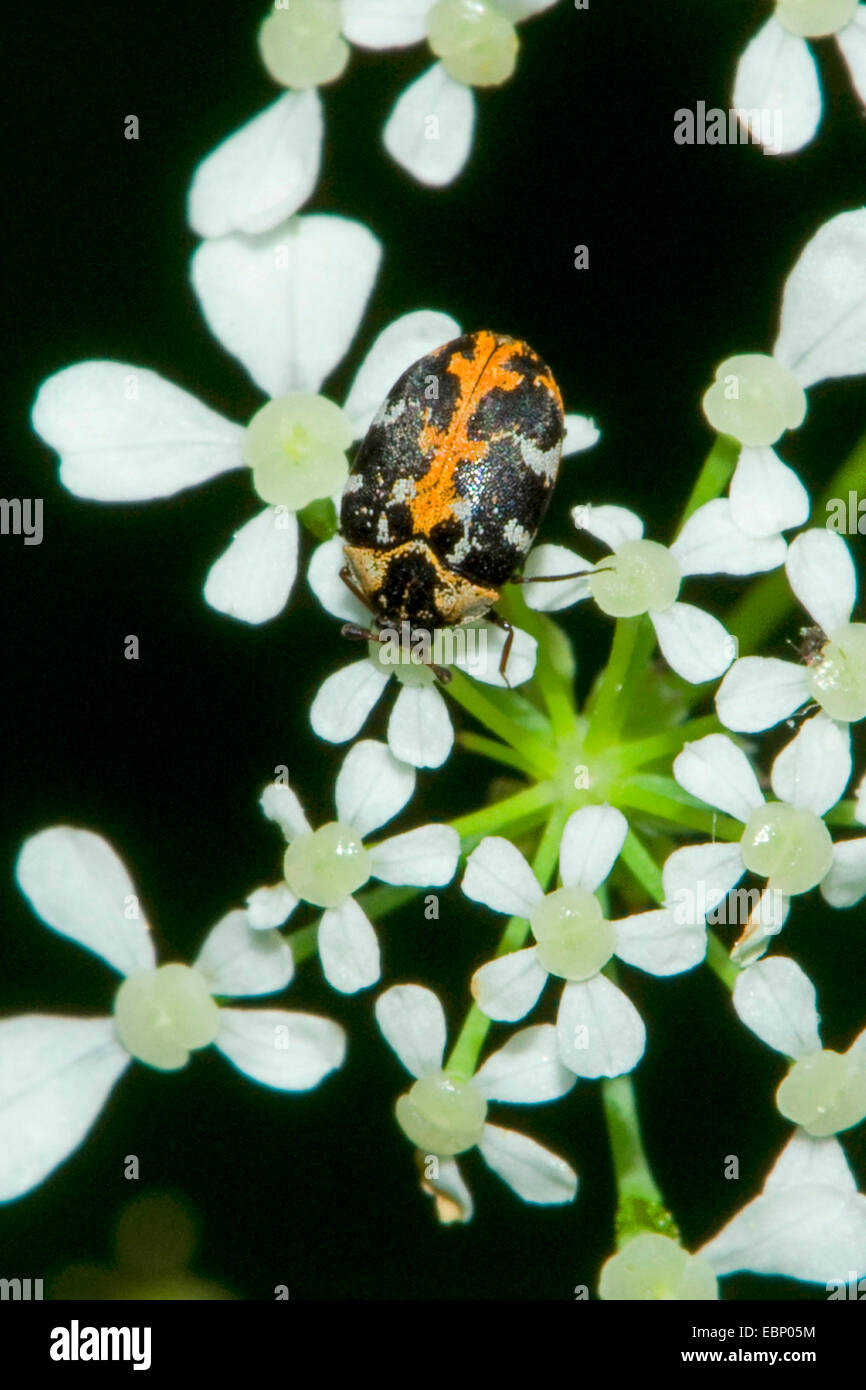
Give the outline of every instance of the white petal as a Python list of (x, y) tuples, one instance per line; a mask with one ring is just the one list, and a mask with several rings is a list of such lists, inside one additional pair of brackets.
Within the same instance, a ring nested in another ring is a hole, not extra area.
[(220, 1008), (220, 1029), (214, 1044), (238, 1070), (260, 1083), (281, 1090), (294, 1091), (311, 1089), (344, 1061), (347, 1039), (342, 1028), (332, 1020), (304, 1013), (273, 1010)]
[(513, 628), (513, 639), (504, 677), (500, 671), (500, 665), (508, 633), (488, 622), (479, 624), (481, 640), (472, 645), (458, 646), (453, 664), (467, 675), (486, 684), (502, 687), (515, 687), (524, 683), (532, 677), (535, 669), (537, 650), (537, 640), (518, 626)]
[(316, 547), (310, 560), (308, 568), (308, 581), (312, 590), (326, 611), (341, 620), (369, 627), (371, 613), (352, 593), (340, 577), (340, 571), (346, 564), (343, 541), (338, 535)]
[(457, 1161), (452, 1158), (437, 1156), (436, 1174), (428, 1176), (426, 1165), (420, 1181), (421, 1189), (434, 1199), (436, 1215), (440, 1224), (448, 1225), (458, 1222), (465, 1224), (470, 1221), (474, 1213), (474, 1206), (471, 1194), (461, 1175)]
[(318, 736), (332, 743), (343, 743), (354, 737), (359, 731), (384, 690), (389, 678), (379, 665), (365, 658), (335, 672), (326, 679), (315, 696), (310, 712), (311, 727)]
[(797, 598), (817, 624), (829, 635), (849, 620), (856, 598), (857, 587), (855, 567), (845, 541), (835, 532), (822, 527), (805, 531), (794, 540), (788, 548), (786, 568), (790, 585)]
[(522, 854), (511, 842), (502, 837), (485, 837), (468, 857), (461, 890), (471, 899), (481, 903), (500, 913), (528, 918), (533, 908), (544, 896), (535, 874)]
[(740, 844), (714, 843), (680, 848), (669, 855), (663, 868), (663, 882), (666, 906), (674, 910), (682, 920), (703, 922), (706, 914), (719, 904), (745, 873)]
[(268, 994), (284, 989), (293, 976), (294, 966), (291, 949), (276, 930), (266, 931), (251, 929), (246, 911), (234, 910), (225, 915), (210, 931), (194, 963), (194, 968), (203, 975), (212, 994), (235, 997)]
[(375, 279), (382, 250), (377, 238), (363, 225), (337, 216), (317, 214), (293, 219), (255, 239), (235, 235), (205, 242), (195, 251), (191, 266), (192, 281), (208, 326), (226, 351), (239, 359), (255, 383), (272, 398), (294, 389), (316, 391), (344, 355), (354, 337)]
[[(523, 572), (524, 581), (539, 576), (583, 574), (593, 570), (594, 566), (566, 547), (550, 544), (544, 544), (533, 547), (527, 558)], [(559, 583), (549, 580), (536, 584), (524, 582), (521, 592), (528, 606), (537, 611), (553, 612), (565, 608), (589, 596), (587, 581), (583, 578), (572, 578)]]
[(375, 1016), (381, 1032), (399, 1059), (412, 1076), (419, 1078), (437, 1072), (442, 1068), (446, 1041), (446, 1023), (441, 1003), (433, 992), (421, 986), (409, 984), (391, 987), (380, 995), (375, 1004)]
[(246, 900), (246, 914), (249, 926), (256, 931), (262, 930), (266, 931), (283, 925), (297, 906), (298, 900), (291, 892), (284, 881), (276, 884), (262, 887), (250, 893)]
[(834, 1188), (841, 1193), (854, 1194), (858, 1189), (841, 1145), (835, 1138), (816, 1140), (798, 1128), (780, 1154), (764, 1185), (763, 1192), (767, 1195), (796, 1190), (807, 1183)]
[(747, 821), (750, 815), (764, 800), (756, 775), (745, 753), (725, 735), (713, 734), (686, 745), (673, 762), (673, 774), (678, 783), (695, 797), (743, 822)]
[(821, 1051), (815, 988), (797, 963), (784, 956), (775, 956), (758, 962), (742, 972), (735, 982), (733, 993), (734, 1008), (742, 1021), (771, 1048), (793, 1059)]
[(831, 906), (841, 908), (853, 906), (866, 895), (866, 839), (859, 838), (842, 841), (834, 845), (833, 864), (830, 871), (820, 886), (821, 894)]
[(395, 105), (386, 123), (383, 134), (385, 148), (395, 161), (422, 183), (436, 187), (447, 185), (457, 177), (467, 160), (471, 147), (475, 115), (475, 103), (472, 89), (451, 79), (441, 63), (436, 63), (404, 91)]
[(204, 587), (204, 598), (216, 611), (257, 626), (279, 615), (284, 609), (293, 585), (297, 568), (298, 524), (295, 515), (280, 508), (268, 507), (243, 525), (234, 535), (228, 547), (209, 570)]
[(565, 433), (562, 445), (562, 457), (564, 458), (592, 447), (597, 443), (601, 436), (600, 431), (592, 418), (572, 413), (566, 413), (564, 419)]
[(739, 526), (733, 514), (731, 500), (718, 497), (698, 508), (688, 520), (670, 549), (684, 575), (723, 573), (737, 575), (746, 575), (772, 570), (785, 562), (786, 543), (780, 535), (750, 535)]
[(737, 527), (755, 537), (769, 536), (805, 524), (811, 511), (808, 492), (794, 471), (780, 460), (771, 447), (757, 448), (743, 447), (729, 489), (732, 518)]
[(0, 1201), (12, 1200), (33, 1188), (82, 1143), (130, 1059), (117, 1040), (112, 1018), (82, 1019), (31, 1015), (0, 1020), (0, 1127), (4, 1136), (0, 1151)]
[(388, 839), (371, 848), (372, 873), (384, 882), (398, 885), (441, 886), (450, 882), (456, 871), (460, 850), (459, 834), (451, 826), (437, 824), (428, 824)]
[(601, 974), (586, 983), (566, 983), (559, 1007), (556, 1026), (560, 1057), (564, 1064), (579, 1076), (594, 1078), (601, 1076), (615, 1076), (631, 1071), (643, 1055), (646, 1038), (645, 1027), (635, 1007), (622, 991)]
[[(779, 934), (787, 919), (790, 908), (790, 898), (776, 889), (766, 888), (761, 894), (757, 905), (753, 908), (748, 896), (755, 890), (738, 890), (740, 894), (745, 894), (749, 905), (747, 920), (744, 929), (730, 953), (731, 960), (743, 968), (750, 966), (763, 955), (772, 939)], [(738, 909), (733, 919), (737, 921), (742, 918)]]
[(341, 0), (342, 34), (354, 45), (378, 50), (401, 47), (421, 42), (426, 38), (426, 17), (435, 0)]
[(818, 381), (866, 372), (866, 207), (836, 215), (823, 224), (807, 244), (786, 282), (778, 337), (773, 355), (792, 370), (801, 384), (806, 387)]
[(319, 925), (317, 941), (319, 954), (325, 976), (332, 987), (346, 994), (354, 993), (375, 983), (380, 977), (380, 951), (375, 931), (362, 909), (352, 897), (348, 897), (338, 908), (325, 910)]
[(707, 936), (704, 924), (678, 920), (678, 914), (672, 909), (663, 908), (633, 915), (613, 922), (617, 936), (616, 953), (620, 960), (657, 976), (667, 976), (691, 969), (702, 961), (706, 953)]
[(53, 928), (101, 957), (122, 975), (154, 967), (155, 955), (148, 923), (144, 917), (132, 882), (117, 854), (102, 837), (88, 831), (60, 826), (41, 831), (25, 842), (16, 863), (16, 880), (38, 915)]
[(220, 237), (234, 231), (256, 234), (268, 231), (294, 213), (310, 197), (318, 177), (323, 129), (321, 100), (315, 88), (304, 91), (287, 92), (226, 139), (197, 166), (188, 196), (188, 221), (199, 237)]
[(736, 653), (736, 643), (720, 621), (696, 606), (680, 602), (676, 602), (664, 612), (649, 613), (661, 651), (672, 670), (694, 685), (717, 678), (728, 668)]
[(776, 658), (744, 657), (735, 661), (725, 676), (716, 694), (716, 707), (719, 718), (726, 727), (738, 732), (757, 732), (771, 727), (788, 717), (809, 698), (805, 670), (797, 664)]
[(497, 1126), (485, 1124), (478, 1148), (487, 1165), (525, 1201), (543, 1205), (568, 1203), (576, 1197), (578, 1182), (575, 1173), (566, 1162), (526, 1136)]
[(372, 740), (361, 740), (352, 747), (345, 757), (336, 781), (335, 799), (338, 819), (355, 827), (362, 837), (388, 822), (406, 805), (413, 793), (416, 779), (414, 769), (398, 761), (385, 744)]
[(584, 807), (574, 812), (565, 824), (560, 845), (560, 872), (564, 886), (576, 886), (593, 893), (606, 879), (622, 849), (628, 830), (628, 823), (620, 811), (608, 805)]
[(476, 970), (472, 977), (470, 987), (474, 1000), (483, 1013), (497, 1021), (512, 1022), (522, 1018), (534, 1007), (548, 978), (547, 971), (538, 963), (536, 947), (530, 947), (494, 959)]
[(61, 456), (60, 481), (74, 495), (102, 501), (136, 501), (172, 495), (242, 465), (243, 429), (210, 409), (183, 390), (149, 370), (117, 362), (94, 361), (77, 364), (55, 374), (42, 385), (32, 409), (33, 429)]
[(355, 430), (355, 438), (362, 438), (366, 433), (376, 413), (397, 381), (417, 360), (460, 335), (460, 326), (451, 316), (431, 310), (419, 310), (405, 314), (392, 322), (378, 335), (358, 371), (343, 408)]
[(290, 787), (281, 783), (271, 783), (265, 788), (259, 803), (265, 815), (279, 825), (287, 841), (291, 842), (297, 835), (309, 832), (311, 828), (298, 798)]
[(454, 734), (446, 704), (439, 692), (434, 686), (404, 686), (400, 690), (389, 720), (387, 734), (388, 744), (396, 758), (418, 768), (438, 768), (445, 762), (453, 746)]
[(573, 1073), (561, 1063), (558, 1053), (556, 1029), (549, 1023), (521, 1029), (500, 1049), (489, 1057), (477, 1072), (474, 1079), (477, 1088), (490, 1100), (512, 1103), (538, 1103), (556, 1099), (568, 1093), (574, 1086), (576, 1079)]
[(798, 734), (777, 756), (772, 767), (771, 784), (777, 799), (811, 811), (818, 816), (823, 816), (843, 795), (851, 774), (850, 734), (848, 725), (841, 725), (821, 713), (803, 723)]
[[(805, 41), (788, 33), (774, 18), (770, 18), (745, 48), (737, 68), (732, 106), (743, 113), (753, 140), (759, 140), (769, 154), (787, 154), (802, 148), (814, 137), (821, 116), (822, 104), (816, 64)], [(758, 113), (759, 120), (749, 120), (749, 113)]]
[[(772, 1186), (772, 1174), (763, 1193), (741, 1210), (721, 1232), (699, 1251), (721, 1276), (742, 1269), (823, 1283), (850, 1281), (853, 1271), (860, 1273), (866, 1266), (866, 1199), (844, 1183), (815, 1180)], [(836, 1139), (814, 1140), (798, 1131), (783, 1155), (783, 1160), (795, 1142), (813, 1147), (816, 1152), (833, 1150), (834, 1166), (846, 1162)]]
[(862, 103), (866, 106), (866, 6), (859, 4), (850, 23), (834, 36), (836, 40), (852, 78), (853, 85)]
[(643, 523), (640, 517), (629, 509), (614, 505), (601, 505), (581, 504), (571, 509), (572, 520), (578, 529), (585, 530), (614, 550), (626, 541), (642, 539), (644, 530)]

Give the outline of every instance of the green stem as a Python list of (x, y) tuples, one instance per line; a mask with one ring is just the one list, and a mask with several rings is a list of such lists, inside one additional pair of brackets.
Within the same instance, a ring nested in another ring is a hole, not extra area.
[[(492, 1020), (474, 1004), (469, 1007), (467, 1015), (445, 1068), (448, 1073), (463, 1079), (469, 1079), (473, 1075)], [(533, 869), (542, 889), (546, 889), (556, 868), (563, 825), (569, 814), (567, 807), (557, 806), (552, 809), (533, 860)], [(525, 918), (512, 918), (508, 922), (495, 954), (499, 956), (521, 948), (530, 927)]]
[(481, 735), (467, 732), (458, 734), (457, 741), (466, 750), (513, 768), (534, 779), (535, 770), (531, 762), (515, 750), (496, 740), (489, 739)]
[(731, 437), (721, 434), (717, 438), (700, 471), (685, 506), (677, 532), (678, 535), (685, 523), (693, 513), (708, 502), (719, 497), (728, 484), (734, 472), (741, 447), (740, 443)]
[(555, 771), (557, 764), (555, 755), (547, 744), (501, 710), (492, 698), (481, 691), (477, 683), (466, 677), (462, 672), (452, 670), (452, 679), (445, 688), (446, 693), (488, 729), (525, 756), (532, 764), (536, 776), (547, 776)]
[(288, 934), (284, 939), (291, 949), (293, 959), (295, 966), (316, 953), (317, 945), (318, 921)]
[(706, 960), (707, 964), (724, 986), (731, 992), (742, 972), (738, 966), (731, 960), (725, 947), (714, 932), (708, 927), (707, 932), (707, 949)]
[(585, 746), (588, 753), (597, 752), (615, 742), (618, 725), (618, 707), (626, 681), (641, 623), (641, 618), (622, 618), (617, 620), (610, 655), (601, 679), (588, 703), (589, 723), (586, 736)]
[(640, 778), (632, 778), (613, 784), (609, 791), (611, 803), (621, 808), (629, 807), (678, 826), (699, 830), (711, 837), (731, 841), (740, 840), (744, 831), (741, 823), (721, 813), (694, 806), (683, 797), (667, 794), (648, 785), (650, 773)]
[(475, 839), (485, 835), (494, 834), (531, 814), (544, 810), (552, 804), (556, 795), (555, 789), (550, 782), (542, 782), (500, 801), (448, 822), (458, 833), (463, 841)]
[(723, 731), (723, 727), (715, 715), (709, 715), (688, 721), (662, 733), (619, 745), (611, 755), (611, 764), (623, 772), (635, 770), (668, 754), (681, 751), (686, 742), (694, 741), (710, 733)]
[(629, 1075), (603, 1079), (602, 1098), (618, 1192), (618, 1207), (616, 1221), (618, 1249), (642, 1230), (670, 1234), (673, 1223), (652, 1173), (644, 1150), (633, 1085)]
[(660, 905), (664, 902), (662, 871), (656, 863), (649, 851), (633, 829), (629, 829), (621, 854), (622, 859), (626, 866), (652, 899)]

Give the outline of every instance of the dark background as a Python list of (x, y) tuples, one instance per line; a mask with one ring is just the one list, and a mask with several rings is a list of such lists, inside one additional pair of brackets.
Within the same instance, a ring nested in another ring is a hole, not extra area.
[[(211, 923), (279, 870), (280, 840), (255, 803), (275, 764), (286, 762), (314, 821), (331, 818), (330, 788), (343, 754), (313, 737), (306, 714), (322, 678), (350, 656), (300, 580), (284, 617), (255, 630), (212, 613), (200, 596), (206, 570), (258, 504), (241, 473), (165, 501), (117, 507), (76, 500), (57, 485), (55, 456), (29, 431), (29, 409), (40, 382), (67, 363), (99, 356), (153, 368), (237, 421), (249, 418), (262, 397), (208, 333), (189, 286), (185, 194), (195, 163), (276, 94), (255, 56), (256, 7), (236, 0), (157, 7), (123, 4), (42, 7), (6, 37), (8, 186), (4, 286), (11, 299), (11, 346), (6, 363), (4, 496), (44, 498), (44, 543), (3, 536), (3, 778), (7, 795), (0, 853), (3, 1011), (107, 1012), (117, 982), (101, 963), (40, 925), (13, 883), (13, 863), (23, 839), (48, 823), (73, 822), (102, 832), (123, 854), (166, 955), (191, 960)], [(672, 113), (699, 100), (728, 108), (737, 56), (770, 5), (595, 0), (581, 13), (566, 2), (521, 29), (524, 44), (515, 80), (480, 97), (475, 149), (465, 173), (444, 191), (416, 187), (383, 153), (379, 132), (398, 92), (428, 64), (427, 49), (353, 56), (347, 76), (324, 92), (327, 136), (322, 175), (309, 209), (343, 212), (371, 226), (386, 247), (382, 271), (359, 337), (326, 389), (339, 401), (374, 335), (397, 314), (425, 305), (450, 312), (468, 329), (484, 326), (526, 337), (554, 367), (569, 407), (596, 417), (603, 443), (566, 464), (545, 536), (568, 542), (567, 507), (582, 500), (628, 503), (648, 517), (648, 534), (666, 539), (712, 437), (698, 406), (716, 364), (730, 353), (771, 348), (783, 281), (803, 243), (827, 217), (863, 203), (864, 118), (832, 43), (816, 45), (827, 104), (819, 138), (802, 154), (776, 160), (751, 147), (677, 147)], [(611, 1249), (614, 1195), (597, 1086), (584, 1083), (555, 1107), (498, 1109), (495, 1120), (527, 1131), (572, 1159), (583, 1184), (577, 1204), (564, 1210), (527, 1208), (473, 1156), (463, 1163), (478, 1209), (469, 1227), (438, 1229), (390, 1110), (407, 1079), (371, 1022), (372, 993), (349, 1001), (326, 990), (315, 960), (301, 968), (287, 1004), (339, 1017), (351, 1035), (347, 1066), (311, 1093), (294, 1097), (257, 1088), (211, 1051), (174, 1076), (131, 1068), (83, 1148), (39, 1189), (0, 1213), (1, 1274), (50, 1278), (71, 1261), (109, 1259), (112, 1227), (133, 1186), (122, 1178), (123, 1155), (140, 1156), (143, 1188), (175, 1192), (199, 1220), (196, 1268), (246, 1299), (267, 1299), (281, 1282), (298, 1298), (569, 1299)], [(636, 1078), (652, 1165), (692, 1248), (757, 1191), (789, 1131), (772, 1104), (784, 1063), (734, 1021), (729, 1001), (708, 972), (660, 982), (626, 970), (626, 985), (648, 1022), (648, 1049)], [(489, 956), (499, 926), (451, 889), (434, 924), (414, 904), (381, 928), (385, 982), (418, 979), (441, 991), (453, 1026), (462, 1018), (470, 970)], [(866, 947), (861, 909), (828, 915), (813, 894), (786, 929), (784, 946), (818, 982), (826, 1046), (846, 1047), (861, 1024)], [(855, 380), (810, 390), (808, 423), (783, 448), (810, 487), (820, 490), (866, 427), (866, 382)], [(459, 753), (441, 774), (424, 774), (404, 825), (472, 809), (490, 768)], [(725, 1283), (726, 1298), (824, 1298), (818, 1287), (742, 1276)], [(566, 618), (585, 670), (603, 656), (610, 629), (583, 614)], [(864, 1141), (856, 1132), (844, 1144), (863, 1179)], [(726, 1154), (741, 1158), (741, 1182), (721, 1178)], [(138, 634), (141, 659), (123, 660), (123, 638)], [(589, 245), (590, 270), (573, 269), (575, 245)], [(140, 117), (140, 140), (123, 139), (126, 115)]]

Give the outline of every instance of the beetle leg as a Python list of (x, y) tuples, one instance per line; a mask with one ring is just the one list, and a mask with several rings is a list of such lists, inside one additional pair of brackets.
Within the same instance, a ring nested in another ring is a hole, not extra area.
[(381, 643), (385, 640), (381, 635), (354, 623), (344, 623), (341, 629), (341, 636), (350, 640), (361, 641), (366, 640)]
[(371, 612), (375, 612), (373, 606), (368, 599), (355, 583), (348, 567), (344, 565), (341, 569), (339, 573), (340, 578), (353, 595)]
[(485, 616), (486, 620), (491, 622), (507, 633), (499, 666), (499, 673), (505, 682), (506, 686), (511, 690), (511, 686), (506, 675), (506, 667), (514, 639), (514, 627), (493, 609), (490, 609)]

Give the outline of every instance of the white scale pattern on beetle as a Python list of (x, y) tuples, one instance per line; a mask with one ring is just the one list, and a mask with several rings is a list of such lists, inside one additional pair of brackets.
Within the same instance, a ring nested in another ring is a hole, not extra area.
[(520, 436), (519, 441), (521, 453), (524, 462), (534, 473), (545, 478), (552, 484), (556, 479), (560, 455), (560, 450), (559, 446), (546, 450), (541, 449), (530, 439)]

